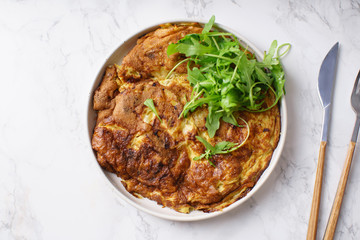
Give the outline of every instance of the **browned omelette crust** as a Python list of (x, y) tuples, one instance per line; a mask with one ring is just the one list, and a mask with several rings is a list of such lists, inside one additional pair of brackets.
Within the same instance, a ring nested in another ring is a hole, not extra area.
[[(201, 210), (208, 212), (220, 210), (246, 195), (252, 188), (268, 165), (280, 135), (280, 114), (277, 106), (268, 111), (261, 113), (238, 112), (235, 115), (246, 120), (250, 128), (249, 138), (241, 148), (229, 154), (215, 155), (211, 160), (217, 167), (212, 167), (207, 160), (193, 161), (192, 159), (205, 151), (204, 146), (195, 138), (198, 134), (213, 144), (222, 141), (243, 142), (247, 135), (247, 127), (239, 127), (223, 122), (212, 140), (208, 137), (205, 125), (207, 113), (206, 107), (198, 109), (186, 118), (178, 118), (186, 101), (190, 100), (191, 88), (186, 78), (186, 67), (182, 65), (170, 79), (164, 79), (168, 72), (182, 57), (176, 54), (168, 58), (166, 52), (168, 44), (177, 41), (189, 33), (199, 33), (202, 29), (196, 24), (174, 26), (170, 25), (163, 26), (139, 39), (137, 44), (123, 60), (121, 66), (113, 65), (108, 67), (101, 84), (94, 94), (94, 109), (98, 111), (98, 117), (91, 144), (96, 152), (99, 164), (105, 169), (118, 175), (126, 189), (135, 196), (141, 196), (154, 200), (159, 204), (172, 208), (180, 212), (187, 213), (193, 210)], [(153, 100), (162, 122), (144, 105), (144, 101), (149, 98)], [(239, 119), (239, 124), (245, 124)], [(273, 100), (267, 99), (268, 104)]]

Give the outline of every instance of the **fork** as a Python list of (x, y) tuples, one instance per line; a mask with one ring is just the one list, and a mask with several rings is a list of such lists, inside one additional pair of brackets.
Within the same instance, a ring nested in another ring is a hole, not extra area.
[(360, 70), (356, 78), (351, 97), (351, 104), (354, 111), (357, 115), (352, 137), (349, 146), (345, 162), (340, 179), (335, 197), (325, 232), (323, 239), (326, 240), (333, 239), (337, 223), (344, 194), (351, 165), (352, 160), (355, 147), (358, 135), (360, 124), (360, 87), (359, 83), (360, 75)]

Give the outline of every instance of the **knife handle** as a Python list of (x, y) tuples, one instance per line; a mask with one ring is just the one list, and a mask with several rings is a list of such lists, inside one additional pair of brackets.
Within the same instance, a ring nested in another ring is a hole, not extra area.
[(355, 147), (355, 142), (351, 141), (348, 150), (344, 166), (339, 183), (333, 204), (330, 216), (327, 225), (324, 236), (323, 240), (328, 240), (333, 239), (338, 219), (340, 212), (342, 202), (346, 186), (352, 160)]
[(312, 203), (309, 221), (307, 236), (307, 240), (315, 240), (316, 238), (317, 230), (318, 216), (320, 203), (323, 174), (324, 163), (325, 155), (325, 151), (327, 142), (325, 141), (321, 141), (319, 155), (316, 174), (314, 189)]

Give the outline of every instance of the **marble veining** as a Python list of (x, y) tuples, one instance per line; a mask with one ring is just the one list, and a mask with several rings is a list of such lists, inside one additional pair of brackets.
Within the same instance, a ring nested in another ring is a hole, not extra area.
[[(354, 80), (360, 67), (360, 0), (321, 0), (317, 1), (273, 0), (248, 1), (244, 0), (171, 0), (137, 1), (127, 0), (80, 0), (74, 1), (2, 0), (0, 4), (0, 63), (2, 75), (1, 82), (0, 109), (0, 239), (144, 239), (148, 240), (173, 239), (305, 239), (311, 203), (322, 125), (323, 114), (317, 91), (317, 78), (321, 62), (330, 48), (339, 40), (340, 46), (329, 139), (326, 156), (322, 197), (318, 229), (318, 240), (323, 235), (343, 165), (355, 118), (349, 100)], [(125, 39), (144, 27), (173, 19), (209, 19), (214, 13), (218, 22), (231, 28), (240, 33), (262, 50), (266, 50), (274, 39), (292, 44), (291, 52), (282, 59), (287, 79), (288, 132), (283, 153), (275, 170), (261, 189), (247, 202), (230, 212), (212, 219), (189, 223), (163, 220), (136, 209), (119, 198), (98, 170), (91, 151), (87, 134), (86, 115), (89, 93), (95, 76), (105, 60)], [(355, 149), (354, 159), (338, 224), (335, 239), (360, 239), (360, 146)]]

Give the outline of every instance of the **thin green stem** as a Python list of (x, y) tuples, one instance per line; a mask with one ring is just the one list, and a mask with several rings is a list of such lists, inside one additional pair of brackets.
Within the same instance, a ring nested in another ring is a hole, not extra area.
[[(202, 89), (199, 93), (197, 93), (195, 97), (194, 97), (188, 102), (185, 104), (188, 106), (194, 102), (195, 102), (196, 99), (201, 96), (201, 94), (206, 90)], [(185, 106), (184, 107), (184, 108), (179, 117), (179, 120), (182, 116), (183, 114), (184, 116), (184, 111), (185, 111), (187, 110)]]
[(235, 68), (233, 72), (233, 74), (231, 78), (230, 82), (232, 82), (234, 78), (239, 65), (241, 59), (244, 55), (243, 53), (239, 58), (236, 64)]
[[(284, 56), (288, 53), (291, 48), (291, 44), (289, 43), (285, 43), (281, 45), (280, 45), (277, 50), (277, 58), (280, 58)], [(287, 45), (287, 47), (284, 52), (279, 55), (281, 49), (285, 47), (286, 47)]]
[(213, 40), (213, 41), (217, 49), (217, 50), (221, 50), (220, 49), (215, 38), (213, 37), (210, 38)]
[(204, 54), (204, 56), (207, 56), (216, 58), (225, 60), (235, 63), (237, 62), (233, 60), (235, 59), (233, 59), (229, 58), (218, 55), (212, 54)]
[(175, 69), (183, 63), (191, 59), (189, 58), (185, 58), (187, 59), (184, 59), (176, 64), (170, 71), (165, 78), (166, 79), (168, 79), (171, 75)]

